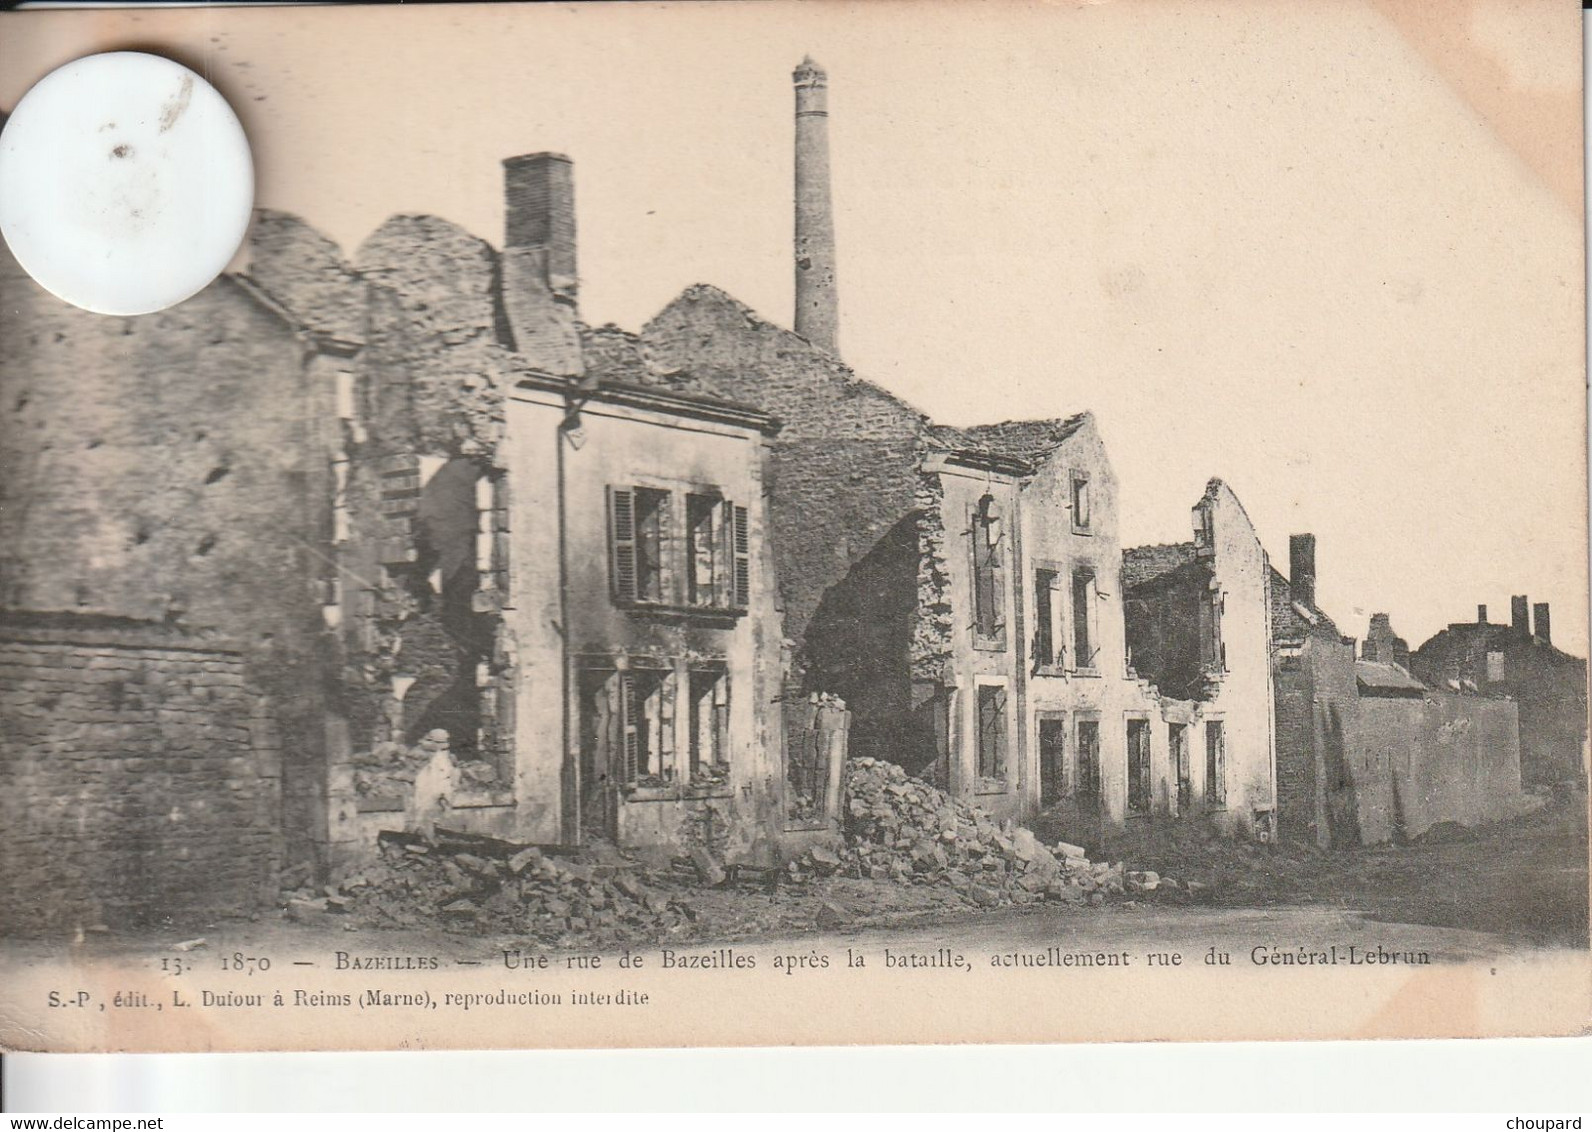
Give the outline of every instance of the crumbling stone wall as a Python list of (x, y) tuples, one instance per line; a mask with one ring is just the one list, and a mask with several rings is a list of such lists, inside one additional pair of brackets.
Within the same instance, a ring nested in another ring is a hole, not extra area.
[[(343, 666), (351, 746), (362, 758), (374, 750), (404, 751), (433, 729), (446, 730), (455, 756), (488, 764), (508, 778), (495, 714), (511, 685), (512, 651), (502, 631), (497, 606), (509, 513), (499, 457), (507, 392), (526, 364), (513, 353), (500, 297), (498, 256), (489, 245), (447, 222), (432, 217), (402, 216), (389, 220), (361, 246), (353, 266), (367, 290), (363, 348), (355, 364), (355, 407), (360, 433), (349, 445), (346, 500), (350, 537), (340, 553), (347, 589)], [(484, 510), (493, 542), (489, 564), (481, 571), (477, 545)]]
[(169, 923), (174, 918), (248, 913), (274, 888), (282, 854), (280, 742), (264, 697), (249, 679), (237, 648), (163, 626), (110, 617), (52, 614), (0, 616), (0, 866), (0, 923), (17, 932)]
[(286, 751), (284, 820), (303, 835), (292, 839), (293, 850), (308, 852), (322, 818), (322, 623), (313, 593), (328, 550), (332, 500), (320, 429), (333, 416), (330, 390), (313, 380), (308, 343), (275, 302), (247, 280), (226, 276), (174, 308), (141, 317), (107, 317), (78, 310), (45, 293), (0, 248), (0, 563), (0, 609), (105, 615), (217, 630), (240, 643), (249, 681), (278, 703), (294, 705), (282, 719)]
[(783, 425), (773, 447), (771, 482), (775, 550), (787, 636), (800, 643), (824, 596), (915, 508), (925, 419), (911, 407), (789, 331), (764, 321), (753, 311), (716, 288), (698, 284), (688, 289), (644, 327), (640, 344), (650, 366), (673, 388), (746, 404), (776, 416)]

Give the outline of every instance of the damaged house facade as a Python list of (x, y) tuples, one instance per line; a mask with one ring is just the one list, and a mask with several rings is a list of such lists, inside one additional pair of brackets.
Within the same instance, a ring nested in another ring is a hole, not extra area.
[(1530, 603), (1526, 595), (1512, 596), (1510, 624), (1489, 622), (1486, 605), (1479, 605), (1476, 622), (1453, 623), (1422, 644), (1408, 659), (1408, 668), (1430, 687), (1507, 697), (1518, 705), (1521, 775), (1526, 784), (1543, 785), (1585, 781), (1587, 729), (1587, 667), (1585, 659), (1572, 656), (1552, 645), (1550, 603)]
[[(368, 853), (377, 831), (436, 819), (452, 827), (524, 842), (574, 844), (598, 839), (634, 849), (704, 847), (735, 860), (769, 860), (777, 847), (767, 834), (781, 779), (775, 718), (780, 651), (764, 537), (766, 440), (778, 427), (767, 413), (587, 372), (577, 306), (572, 166), (561, 155), (537, 154), (505, 161), (506, 237), (503, 253), (435, 217), (397, 217), (368, 240), (350, 270), (366, 290), (363, 341), (353, 359), (344, 448), (333, 454), (341, 488), (325, 610), (340, 656), (344, 702), (328, 785), (328, 858), (334, 865)], [(442, 778), (422, 772), (446, 746)]]
[(1174, 755), (1169, 768), (1177, 799), (1173, 814), (1200, 815), (1224, 832), (1270, 840), (1277, 832), (1277, 742), (1273, 716), (1274, 687), (1269, 648), (1272, 636), (1269, 558), (1240, 500), (1226, 483), (1213, 478), (1192, 510), (1193, 540), (1183, 543), (1128, 548), (1122, 562), (1127, 649), (1131, 668), (1167, 695), (1183, 698), (1197, 709), (1197, 717), (1174, 737)]
[[(854, 374), (838, 356), (839, 315), (827, 176), (826, 76), (810, 59), (796, 70), (796, 330), (782, 329), (715, 287), (690, 287), (634, 336), (609, 328), (605, 365), (681, 390), (753, 405), (782, 421), (770, 456), (770, 534), (784, 635), (791, 651), (785, 682), (787, 772), (801, 770), (805, 722), (790, 706), (838, 700), (849, 714), (848, 752), (892, 761), (1003, 818), (1030, 820), (1045, 808), (1077, 839), (1093, 839), (1138, 819), (1211, 810), (1205, 796), (1221, 799), (1223, 831), (1246, 834), (1266, 825), (1270, 756), (1232, 758), (1228, 716), (1266, 717), (1270, 701), (1264, 664), (1259, 682), (1232, 682), (1221, 707), (1160, 689), (1129, 665), (1124, 626), (1116, 479), (1091, 415), (962, 428), (937, 425), (895, 396)], [(798, 782), (787, 782), (787, 822), (798, 822), (811, 806)], [(1269, 728), (1260, 727), (1257, 749), (1266, 753)], [(1265, 626), (1253, 630), (1264, 656)]]
[[(3, 904), (19, 925), (38, 915), (85, 924), (249, 909), (285, 872), (326, 873), (363, 860), (379, 832), (431, 823), (531, 842), (600, 840), (675, 852), (700, 845), (729, 860), (769, 859), (782, 836), (781, 645), (766, 531), (770, 414), (714, 398), (587, 373), (583, 348), (602, 344), (576, 317), (572, 176), (567, 159), (544, 154), (505, 161), (508, 231), (504, 252), (434, 216), (392, 217), (346, 262), (331, 242), (291, 216), (257, 215), (247, 275), (225, 276), (179, 308), (135, 318), (103, 318), (60, 304), (0, 255), (5, 340), (0, 660), (9, 676), (0, 774), (8, 833)], [(831, 836), (846, 713), (818, 705), (808, 716), (824, 762), (818, 809), (793, 839)], [(171, 882), (140, 885), (132, 908), (121, 879), (160, 871)]]

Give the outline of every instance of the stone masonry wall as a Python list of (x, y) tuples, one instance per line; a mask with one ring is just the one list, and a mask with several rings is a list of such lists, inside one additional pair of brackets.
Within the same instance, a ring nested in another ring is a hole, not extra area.
[(0, 870), (0, 921), (7, 933), (163, 924), (252, 911), (274, 888), (281, 859), (281, 753), (263, 696), (247, 681), (243, 659), (235, 649), (159, 626), (106, 617), (11, 615), (0, 622)]
[(765, 321), (747, 307), (713, 287), (692, 286), (654, 318), (642, 331), (641, 350), (660, 381), (682, 391), (710, 395), (755, 407), (776, 416), (783, 425), (774, 445), (771, 480), (775, 550), (787, 636), (799, 643), (825, 595), (916, 507), (925, 420), (920, 413), (884, 390), (856, 377), (848, 367), (793, 333)]
[(331, 386), (313, 380), (308, 343), (276, 302), (248, 280), (226, 275), (176, 307), (139, 317), (107, 317), (75, 309), (42, 291), (0, 248), (0, 560), (0, 610), (59, 611), (151, 621), (222, 633), (241, 645), (250, 682), (293, 710), (283, 718), (289, 825), (300, 832), (289, 844), (307, 854), (317, 833), (325, 682), (319, 662), (325, 631), (315, 594), (330, 535), (332, 499), (323, 429), (336, 426)]

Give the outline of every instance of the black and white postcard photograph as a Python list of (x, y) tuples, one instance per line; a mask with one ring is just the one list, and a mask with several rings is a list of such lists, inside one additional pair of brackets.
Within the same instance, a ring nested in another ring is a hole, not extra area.
[[(161, 255), (127, 252), (133, 285), (170, 291), (156, 310), (73, 300), (39, 256), (38, 227), (11, 221), (0, 257), (0, 1047), (40, 1051), (382, 1050), (1555, 1036), (1592, 1022), (1588, 916), (1588, 556), (1581, 20), (1573, 4), (1462, 0), (769, 3), (43, 11), (0, 14), (0, 184), (23, 184), (71, 146), (86, 178), (43, 197), (108, 247), (132, 248), (173, 216), (200, 233), (228, 220), (225, 193), (167, 187), (184, 136), (234, 114), (254, 170), (221, 259), (186, 291)], [(55, 69), (103, 52), (161, 55), (171, 89), (97, 111), (70, 143), (44, 126)]]

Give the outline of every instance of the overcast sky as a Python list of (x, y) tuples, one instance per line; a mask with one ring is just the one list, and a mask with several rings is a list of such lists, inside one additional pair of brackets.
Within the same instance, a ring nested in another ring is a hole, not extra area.
[(1240, 494), (1280, 569), (1293, 530), (1318, 535), (1319, 599), (1345, 630), (1362, 636), (1369, 613), (1386, 610), (1413, 646), (1484, 601), (1503, 620), (1513, 592), (1553, 603), (1555, 642), (1585, 655), (1586, 572), (1579, 9), (1571, 3), (1498, 0), (1292, 4), (1120, 0), (1094, 5), (831, 3), (734, 5), (53, 13), (0, 16), (0, 105), (9, 108), (44, 71), (88, 50), (156, 44), (212, 78), (240, 111), (257, 152), (260, 205), (298, 213), (352, 251), (393, 212), (436, 212), (500, 244), (502, 157), (557, 149), (576, 162), (582, 317), (636, 329), (689, 283), (713, 282), (783, 325), (791, 311), (791, 68), (808, 52), (829, 70), (843, 356), (861, 373), (953, 425), (1094, 410), (1121, 481), (1124, 542), (1181, 541), (1207, 477), (1220, 475)]

